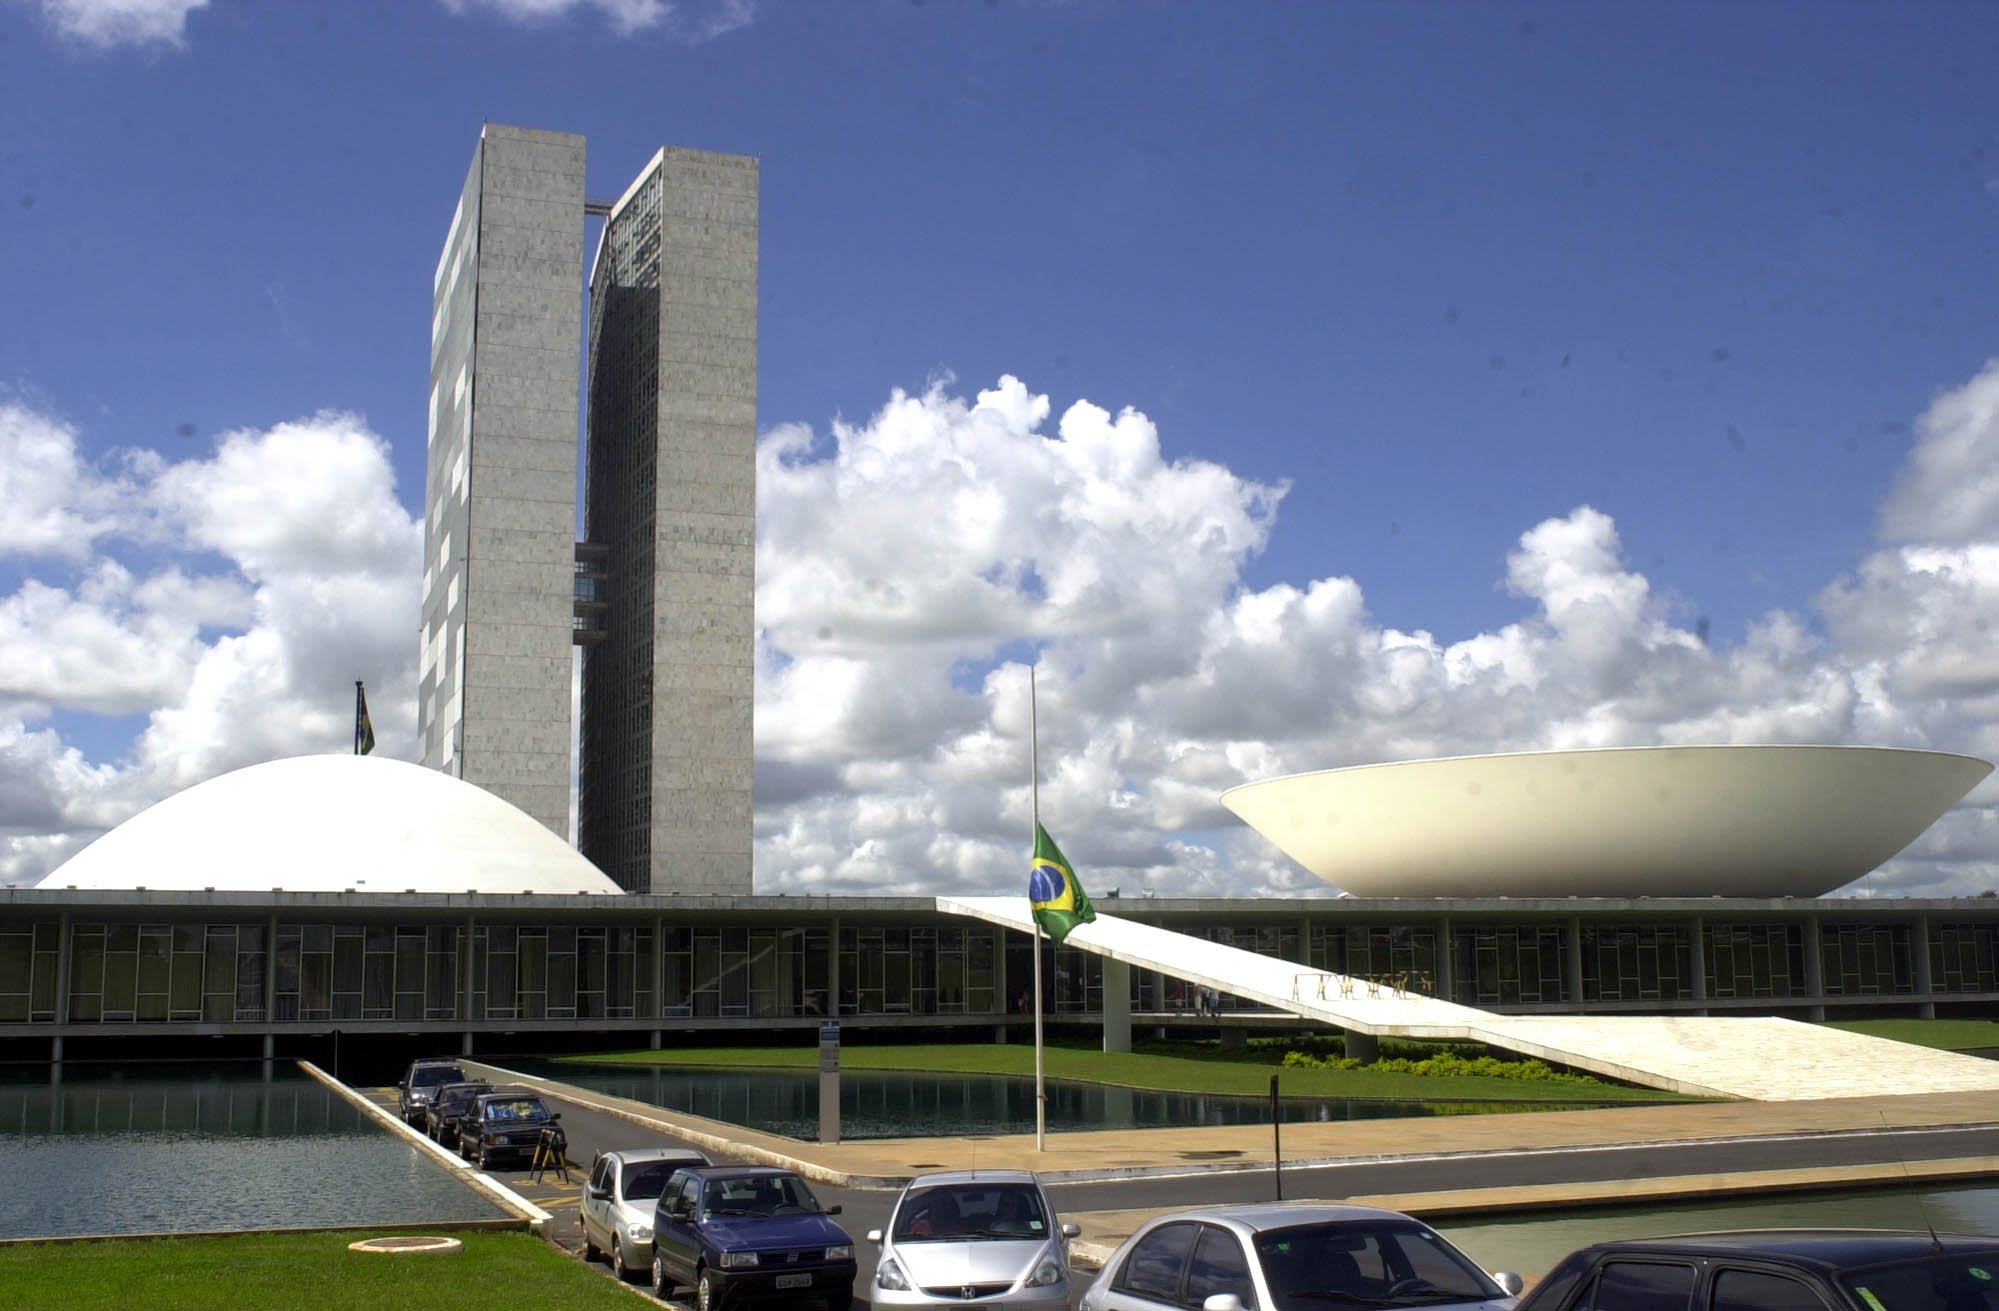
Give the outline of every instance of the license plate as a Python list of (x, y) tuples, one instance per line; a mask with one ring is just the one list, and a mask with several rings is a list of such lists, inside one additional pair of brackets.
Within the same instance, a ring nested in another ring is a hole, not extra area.
[(805, 1273), (779, 1274), (775, 1280), (775, 1287), (779, 1289), (792, 1289), (812, 1286), (813, 1275)]

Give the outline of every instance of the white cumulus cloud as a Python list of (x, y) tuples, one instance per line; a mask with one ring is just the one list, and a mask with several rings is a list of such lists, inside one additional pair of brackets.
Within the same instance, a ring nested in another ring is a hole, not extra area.
[(36, 0), (47, 21), (63, 36), (99, 48), (155, 45), (180, 46), (184, 40), (188, 15), (207, 6), (208, 0)]

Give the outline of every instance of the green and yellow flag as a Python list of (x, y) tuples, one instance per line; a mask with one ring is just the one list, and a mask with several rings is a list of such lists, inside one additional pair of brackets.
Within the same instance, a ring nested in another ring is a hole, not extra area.
[(1050, 836), (1037, 823), (1035, 849), (1033, 854), (1029, 893), (1033, 917), (1058, 947), (1075, 926), (1095, 920), (1094, 908), (1068, 862)]

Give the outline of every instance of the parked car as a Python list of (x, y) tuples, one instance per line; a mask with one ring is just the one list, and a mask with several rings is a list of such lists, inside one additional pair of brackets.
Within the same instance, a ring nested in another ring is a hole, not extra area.
[(1186, 1311), (1345, 1311), (1349, 1308), (1456, 1307), (1511, 1311), (1523, 1282), (1514, 1274), (1492, 1276), (1422, 1222), (1397, 1212), (1359, 1206), (1274, 1203), (1210, 1208), (1160, 1216), (1145, 1224), (1118, 1248), (1078, 1303), (1082, 1311)]
[(423, 1121), (426, 1134), (442, 1145), (455, 1147), (458, 1141), (459, 1119), (470, 1107), (477, 1095), (493, 1090), (494, 1084), (482, 1081), (464, 1081), (440, 1086), (425, 1106)]
[(1560, 1311), (1564, 1308), (1618, 1308), (1622, 1311), (1999, 1311), (1999, 1238), (1881, 1230), (1779, 1230), (1720, 1233), (1600, 1243), (1577, 1251), (1556, 1266), (1521, 1304), (1521, 1311)]
[(831, 1219), (841, 1208), (823, 1208), (799, 1175), (777, 1167), (686, 1167), (672, 1175), (659, 1202), (654, 1223), (653, 1290), (664, 1300), (678, 1287), (693, 1286), (696, 1311), (717, 1311), (746, 1302), (821, 1297), (829, 1311), (850, 1311), (856, 1267), (851, 1237)]
[(710, 1164), (706, 1155), (692, 1148), (669, 1147), (612, 1151), (597, 1156), (579, 1202), (587, 1261), (605, 1252), (620, 1278), (636, 1279), (650, 1273), (653, 1256), (653, 1227), (657, 1202), (672, 1174), (682, 1166)]
[(461, 1155), (474, 1160), (482, 1171), (502, 1159), (529, 1160), (544, 1128), (555, 1118), (537, 1093), (523, 1088), (499, 1088), (477, 1095), (458, 1121), (458, 1149)]
[(867, 1240), (881, 1245), (869, 1302), (875, 1307), (927, 1307), (1003, 1301), (1006, 1308), (1037, 1308), (1066, 1311), (1071, 1301), (1066, 1241), (1080, 1232), (1076, 1225), (1058, 1223), (1054, 1209), (1033, 1172), (1009, 1171), (927, 1173), (911, 1180), (897, 1199), (886, 1230), (869, 1230)]
[(414, 1127), (423, 1123), (424, 1110), (437, 1088), (445, 1084), (463, 1081), (466, 1077), (456, 1058), (420, 1058), (412, 1063), (397, 1086), (399, 1111), (403, 1120)]

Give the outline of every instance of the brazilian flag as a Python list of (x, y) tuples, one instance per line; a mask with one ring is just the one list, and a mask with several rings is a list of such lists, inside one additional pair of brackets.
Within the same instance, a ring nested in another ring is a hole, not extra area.
[(362, 681), (356, 680), (356, 702), (354, 740), (354, 755), (364, 755), (370, 753), (376, 745), (376, 741), (371, 718), (367, 709)]
[(1033, 917), (1058, 947), (1077, 925), (1090, 922), (1096, 918), (1094, 908), (1069, 863), (1046, 831), (1037, 822), (1035, 847), (1031, 868), (1029, 894)]

